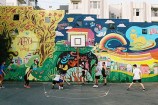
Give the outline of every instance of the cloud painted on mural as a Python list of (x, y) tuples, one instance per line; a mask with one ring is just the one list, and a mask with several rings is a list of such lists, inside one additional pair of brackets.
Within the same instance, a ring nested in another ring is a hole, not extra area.
[(126, 33), (127, 38), (130, 42), (130, 50), (138, 51), (150, 49), (156, 46), (156, 42), (155, 41), (158, 37), (157, 38), (158, 32), (158, 26), (152, 26), (144, 28), (142, 28), (137, 26), (133, 26), (129, 28)]
[(106, 24), (115, 23), (115, 22), (111, 20), (108, 20), (104, 23)]
[(62, 32), (56, 31), (56, 36), (64, 36), (64, 34), (60, 33)]
[(122, 23), (117, 26), (118, 27), (126, 27), (125, 24)]
[(74, 27), (70, 26), (68, 26), (64, 29), (72, 29)]
[(89, 16), (85, 18), (84, 21), (95, 21), (95, 19), (90, 16)]

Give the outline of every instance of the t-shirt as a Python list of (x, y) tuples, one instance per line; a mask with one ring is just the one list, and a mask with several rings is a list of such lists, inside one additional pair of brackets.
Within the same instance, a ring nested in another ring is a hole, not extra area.
[(106, 62), (106, 67), (110, 68), (109, 67), (111, 66), (111, 62), (109, 61)]
[(97, 72), (96, 71), (96, 76), (98, 76), (102, 75), (101, 72), (102, 69), (101, 68), (97, 66), (96, 68)]
[(32, 64), (30, 69), (35, 70), (37, 70), (38, 66), (36, 64)]
[(3, 73), (2, 71), (6, 68), (4, 67), (6, 66), (2, 65), (0, 67), (0, 74), (4, 74)]
[(135, 80), (141, 79), (140, 75), (141, 71), (139, 68), (136, 68), (134, 69), (133, 70), (134, 77), (132, 78)]
[(60, 75), (56, 75), (54, 79), (52, 80), (59, 81), (60, 77)]

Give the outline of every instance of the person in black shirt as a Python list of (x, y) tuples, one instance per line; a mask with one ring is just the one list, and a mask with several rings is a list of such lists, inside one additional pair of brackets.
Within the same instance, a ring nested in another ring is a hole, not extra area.
[(105, 62), (102, 62), (102, 74), (104, 81), (104, 85), (108, 85), (107, 84), (106, 75), (107, 77), (106, 72), (106, 67)]

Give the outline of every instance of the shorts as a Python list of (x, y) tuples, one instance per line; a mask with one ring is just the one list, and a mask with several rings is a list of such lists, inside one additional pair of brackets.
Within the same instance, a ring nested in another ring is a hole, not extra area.
[(60, 83), (64, 82), (63, 81), (62, 79), (58, 79), (60, 80), (58, 81), (53, 80), (53, 84)]
[(0, 74), (0, 81), (3, 81), (4, 79), (3, 74)]
[(105, 67), (108, 69), (110, 69), (110, 66)]
[(61, 70), (63, 71), (60, 71), (61, 76), (62, 75), (66, 75), (67, 71)]
[(107, 75), (106, 74), (102, 74), (103, 78), (106, 78)]
[(133, 83), (136, 83), (138, 81), (140, 83), (142, 83), (141, 79), (136, 79), (138, 80), (133, 80)]
[(85, 76), (85, 71), (82, 71), (82, 77), (84, 77), (85, 79), (86, 74)]
[(95, 79), (100, 79), (100, 76), (95, 76)]

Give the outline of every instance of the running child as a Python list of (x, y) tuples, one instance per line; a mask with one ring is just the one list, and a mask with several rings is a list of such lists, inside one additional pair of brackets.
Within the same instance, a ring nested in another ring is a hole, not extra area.
[(143, 89), (144, 92), (145, 90), (145, 88), (143, 84), (142, 83), (141, 75), (142, 75), (141, 71), (138, 67), (137, 69), (137, 65), (135, 63), (133, 66), (133, 72), (134, 76), (133, 77), (133, 81), (129, 86), (127, 89), (128, 90), (130, 90), (131, 87), (134, 83), (139, 82), (141, 86)]
[(63, 79), (61, 75), (55, 75), (55, 79), (54, 77), (52, 84), (52, 89), (54, 89), (55, 84), (58, 84), (59, 86), (59, 90), (62, 89), (63, 89)]

